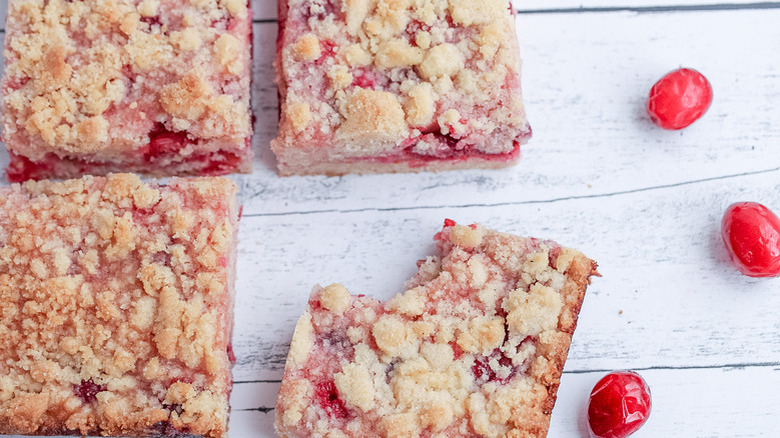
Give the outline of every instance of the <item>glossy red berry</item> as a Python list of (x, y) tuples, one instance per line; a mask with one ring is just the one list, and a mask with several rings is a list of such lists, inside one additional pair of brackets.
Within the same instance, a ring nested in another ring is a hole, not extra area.
[(682, 68), (669, 73), (661, 79), (652, 87), (647, 104), (647, 110), (650, 117), (655, 124), (664, 129), (677, 130), (687, 127), (701, 117), (709, 108), (712, 102), (713, 94), (711, 86), (707, 79), (696, 70)]
[(742, 274), (753, 277), (773, 277), (780, 276), (780, 219), (766, 207), (760, 204), (751, 202), (734, 203), (726, 210), (722, 222), (722, 236), (731, 259)]
[(625, 438), (637, 431), (648, 419), (651, 409), (651, 399), (649, 387), (643, 378), (637, 373), (630, 371), (617, 371), (607, 375), (599, 381), (591, 392), (588, 409), (588, 420), (592, 436), (600, 438)]

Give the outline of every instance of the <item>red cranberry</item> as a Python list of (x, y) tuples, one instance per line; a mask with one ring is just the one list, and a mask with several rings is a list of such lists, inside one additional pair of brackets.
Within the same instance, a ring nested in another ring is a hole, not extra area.
[(707, 79), (699, 72), (691, 69), (682, 68), (669, 73), (657, 82), (651, 89), (647, 105), (647, 110), (653, 122), (661, 128), (672, 130), (677, 130), (687, 127), (701, 117), (708, 109), (712, 103), (713, 95), (711, 86)]
[(444, 222), (444, 227), (452, 227), (456, 225), (456, 222), (453, 220), (449, 219), (445, 219)]
[(100, 392), (106, 391), (107, 389), (105, 385), (99, 385), (95, 383), (90, 379), (83, 381), (79, 384), (74, 386), (73, 390), (76, 396), (82, 399), (84, 403), (94, 403), (97, 399), (96, 395)]
[(597, 383), (591, 392), (588, 409), (588, 421), (592, 435), (598, 438), (625, 438), (637, 431), (648, 419), (651, 409), (651, 399), (649, 387), (643, 378), (637, 373), (630, 371), (619, 371), (608, 374)]
[(338, 418), (345, 418), (349, 415), (344, 401), (339, 397), (337, 389), (334, 382), (329, 381), (318, 384), (315, 390), (315, 395), (321, 407), (331, 416)]
[(722, 220), (722, 236), (731, 259), (742, 274), (753, 277), (773, 277), (780, 276), (780, 219), (766, 207), (760, 204), (751, 202), (734, 203), (727, 209)]

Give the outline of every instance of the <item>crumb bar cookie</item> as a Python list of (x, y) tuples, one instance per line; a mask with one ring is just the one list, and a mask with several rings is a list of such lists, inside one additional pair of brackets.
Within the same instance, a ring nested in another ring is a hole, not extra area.
[(9, 0), (5, 41), (6, 68), (2, 84), (2, 135), (12, 157), (7, 174), (11, 182), (50, 178), (73, 178), (88, 174), (131, 171), (160, 176), (191, 175), (214, 175), (251, 171), (251, 115), (249, 110), (251, 57), (251, 13), (246, 0), (185, 1), (181, 0)]
[(498, 168), (513, 164), (519, 159), (520, 147), (531, 135), (521, 97), (519, 52), (512, 6), (508, 0), (279, 0), (279, 37), (275, 64), (281, 111), (279, 135), (271, 144), (281, 174), (332, 174), (441, 170), (461, 168)]
[(231, 343), (235, 249), (238, 216), (235, 185), (225, 178), (172, 179), (167, 187), (144, 183), (135, 175), (119, 174), (58, 182), (40, 181), (0, 188), (0, 398), (0, 434), (49, 435), (182, 436), (190, 434), (212, 438), (226, 437), (233, 356)]
[(560, 378), (589, 278), (597, 274), (595, 263), (577, 251), (546, 241), (503, 234), (476, 225), (462, 226), (449, 221), (437, 236), (439, 255), (420, 262), (418, 274), (407, 283), (408, 290), (385, 303), (360, 295), (351, 295), (339, 284), (313, 290), (308, 307), (296, 326), (276, 407), (276, 429), (282, 437), (494, 437), (546, 437)]

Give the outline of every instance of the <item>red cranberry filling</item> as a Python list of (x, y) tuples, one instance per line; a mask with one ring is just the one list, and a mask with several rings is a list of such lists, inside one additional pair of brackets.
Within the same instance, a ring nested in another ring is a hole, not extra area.
[(152, 261), (153, 263), (169, 267), (171, 266), (171, 256), (168, 252), (162, 251), (157, 251), (152, 257)]
[(186, 144), (191, 143), (184, 132), (173, 132), (166, 129), (160, 124), (149, 134), (150, 140), (144, 151), (144, 157), (147, 162), (151, 162), (158, 157), (170, 155), (182, 149)]
[(338, 48), (337, 44), (331, 40), (325, 40), (320, 43), (321, 50), (321, 54), (319, 58), (315, 62), (318, 64), (322, 64), (326, 60), (335, 56)]
[(99, 385), (95, 383), (91, 379), (83, 381), (79, 384), (74, 386), (73, 390), (76, 396), (82, 399), (83, 402), (89, 404), (97, 401), (96, 393), (102, 392), (107, 390), (107, 387), (104, 385)]
[(8, 180), (12, 183), (23, 182), (31, 179), (36, 180), (41, 178), (41, 174), (49, 172), (52, 169), (44, 163), (36, 163), (23, 156), (11, 153), (11, 160), (6, 172)]
[[(505, 355), (500, 349), (495, 349), (490, 356), (479, 356), (472, 367), (472, 371), (477, 381), (482, 383), (493, 382), (497, 382), (505, 385), (517, 372), (517, 367), (512, 365), (512, 360)], [(507, 375), (500, 377), (495, 369), (490, 364), (492, 359), (496, 359), (500, 368), (509, 368), (510, 370)]]
[(353, 72), (353, 80), (352, 85), (362, 88), (367, 89), (373, 89), (376, 82), (376, 78), (374, 73), (370, 71), (363, 69), (358, 69)]
[(416, 37), (420, 32), (428, 32), (432, 28), (428, 25), (418, 20), (411, 20), (406, 27), (405, 31), (408, 36), (410, 45), (417, 46)]
[[(241, 161), (241, 158), (234, 154), (226, 152), (221, 152), (211, 157), (219, 157), (223, 160), (212, 160), (209, 165), (202, 169), (202, 174), (208, 176), (218, 176), (228, 174), (234, 172), (238, 167)], [(204, 159), (210, 158), (208, 156), (203, 158)]]
[(236, 361), (236, 358), (232, 342), (229, 342), (227, 348), (227, 352), (228, 358), (231, 364), (235, 365)]
[(303, 11), (302, 12), (304, 19), (307, 20), (312, 17), (314, 17), (319, 20), (323, 20), (326, 16), (335, 14), (341, 10), (337, 7), (334, 0), (328, 0), (322, 4), (322, 10), (317, 9), (315, 12), (312, 12), (312, 8), (308, 5), (313, 2), (308, 2), (304, 3)]
[(453, 350), (453, 356), (456, 361), (458, 359), (463, 355), (464, 351), (456, 342), (453, 342), (450, 344)]
[(27, 76), (21, 77), (11, 77), (6, 80), (5, 87), (10, 90), (17, 90), (25, 86), (29, 82), (31, 78)]
[(327, 381), (317, 385), (315, 392), (315, 396), (319, 404), (330, 416), (338, 418), (347, 418), (348, 412), (344, 401), (340, 399), (334, 381)]
[(150, 25), (150, 27), (156, 25), (160, 26), (161, 24), (160, 17), (158, 16), (153, 16), (149, 17), (143, 17), (139, 20)]
[[(480, 385), (489, 382), (496, 382), (505, 384), (517, 374), (525, 371), (527, 366), (525, 362), (517, 366), (513, 365), (511, 358), (507, 357), (505, 353), (497, 347), (489, 356), (480, 356), (476, 358), (472, 370), (476, 380)], [(517, 352), (525, 344), (529, 342), (533, 342), (532, 336), (527, 336), (517, 347)], [(491, 366), (491, 361), (496, 361), (498, 370)], [(508, 373), (504, 372), (508, 369)]]

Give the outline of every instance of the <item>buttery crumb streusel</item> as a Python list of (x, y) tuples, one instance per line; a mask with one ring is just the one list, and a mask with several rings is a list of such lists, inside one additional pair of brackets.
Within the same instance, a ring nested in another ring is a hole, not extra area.
[(235, 244), (238, 218), (234, 183), (222, 178), (172, 179), (168, 186), (143, 183), (136, 175), (120, 174), (59, 182), (30, 182), (0, 189), (0, 364), (0, 434), (148, 436), (191, 434), (219, 438), (226, 436), (232, 360), (231, 342)]
[(2, 90), (3, 138), (12, 156), (8, 174), (12, 182), (53, 177), (77, 177), (85, 173), (102, 174), (113, 171), (135, 171), (158, 175), (213, 175), (250, 170), (252, 152), (248, 140), (252, 132), (249, 108), (251, 56), (251, 12), (245, 0), (81, 0), (9, 0), (5, 42), (6, 67)]
[(451, 169), (469, 167), (503, 167), (518, 161), (520, 147), (531, 135), (521, 97), (519, 52), (510, 0), (279, 0), (280, 34), (275, 67), (281, 99), (280, 133), (271, 145), (278, 159), (280, 174), (333, 174)]
[(307, 310), (296, 326), (276, 407), (276, 428), (281, 437), (440, 437), (545, 438), (562, 371), (590, 276), (596, 275), (596, 264), (579, 252), (550, 242), (498, 233), (478, 225), (464, 226), (448, 222), (443, 231), (436, 236), (440, 255), (419, 262), (419, 273), (407, 283), (407, 290), (385, 303), (361, 295), (353, 296), (340, 284), (314, 288)]

